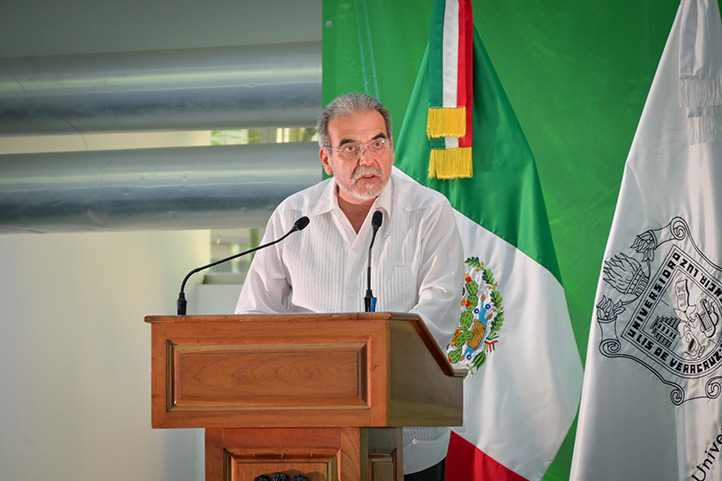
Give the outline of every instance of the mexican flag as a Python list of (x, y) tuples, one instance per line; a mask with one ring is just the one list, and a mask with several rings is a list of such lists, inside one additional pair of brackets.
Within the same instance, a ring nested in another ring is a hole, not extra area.
[(465, 380), (464, 426), (453, 429), (446, 464), (446, 480), (540, 480), (552, 462), (576, 414), (581, 389), (582, 369), (571, 326), (534, 158), (478, 35), (473, 31), (473, 132), (471, 177), (451, 179), (429, 178), (429, 163), (432, 144), (427, 136), (429, 97), (429, 51), (425, 54), (395, 148), (397, 167), (417, 181), (445, 194), (455, 209), (466, 257), (465, 288), (459, 311), (459, 327), (448, 348), (448, 355), (456, 367), (469, 371)]
[(585, 379), (571, 471), (571, 480), (722, 480), (722, 278), (722, 188), (722, 128), (722, 24), (717, 0), (682, 0), (664, 50), (629, 153), (599, 279), (589, 341)]

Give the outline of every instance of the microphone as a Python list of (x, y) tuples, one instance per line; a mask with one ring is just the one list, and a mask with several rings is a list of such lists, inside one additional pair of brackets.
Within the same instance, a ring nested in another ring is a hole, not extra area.
[(365, 308), (365, 312), (375, 312), (376, 300), (371, 291), (371, 251), (378, 230), (382, 224), (383, 219), (383, 215), (381, 211), (378, 210), (374, 212), (372, 219), (372, 225), (373, 229), (371, 242), (369, 248), (367, 268), (367, 288), (364, 300)]
[(296, 220), (292, 228), (283, 236), (273, 241), (231, 256), (219, 260), (203, 266), (194, 269), (187, 274), (182, 282), (180, 289), (179, 296), (177, 300), (177, 315), (186, 315), (187, 302), (184, 295), (184, 288), (189, 278), (195, 273), (200, 271), (234, 259), (242, 256), (273, 245), (283, 240), (294, 232), (302, 230), (307, 227), (310, 221), (308, 217), (304, 216)]

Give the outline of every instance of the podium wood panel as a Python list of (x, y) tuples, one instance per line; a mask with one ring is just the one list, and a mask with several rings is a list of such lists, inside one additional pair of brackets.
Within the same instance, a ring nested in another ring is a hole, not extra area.
[[(217, 346), (186, 346), (170, 343), (172, 367), (172, 388), (173, 409), (200, 409), (218, 406), (239, 408), (273, 405), (279, 406), (365, 405), (366, 361), (365, 344), (358, 343), (333, 343), (317, 346), (311, 351), (308, 344), (287, 344), (282, 347), (272, 344)], [(313, 373), (324, 373), (323, 377), (315, 377)]]
[(272, 478), (273, 472), (284, 472), (290, 477), (296, 474), (302, 474), (310, 481), (355, 481), (361, 479), (362, 440), (360, 430), (356, 428), (275, 428), (265, 429), (250, 428), (246, 429), (206, 429), (206, 480), (249, 481), (260, 475), (264, 474)]
[(254, 428), (259, 427), (313, 427), (456, 426), (462, 423), (462, 373), (454, 371), (418, 316), (394, 313), (352, 313), (344, 314), (243, 315), (221, 316), (147, 316), (146, 321), (152, 325), (152, 427)]

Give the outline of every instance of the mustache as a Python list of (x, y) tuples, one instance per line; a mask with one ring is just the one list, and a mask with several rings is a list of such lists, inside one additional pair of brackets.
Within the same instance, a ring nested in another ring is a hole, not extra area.
[(381, 177), (382, 173), (379, 169), (372, 167), (359, 167), (353, 172), (352, 179), (355, 181), (366, 175), (375, 175)]

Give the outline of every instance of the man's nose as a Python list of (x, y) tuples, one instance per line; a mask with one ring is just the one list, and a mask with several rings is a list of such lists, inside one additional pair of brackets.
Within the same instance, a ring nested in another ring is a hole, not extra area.
[(360, 152), (358, 161), (359, 165), (371, 165), (373, 162), (373, 156), (370, 149), (367, 145), (363, 145)]

